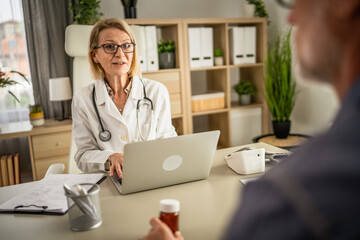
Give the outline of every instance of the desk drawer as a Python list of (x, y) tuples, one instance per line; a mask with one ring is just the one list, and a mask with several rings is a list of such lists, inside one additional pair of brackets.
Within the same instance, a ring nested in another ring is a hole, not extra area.
[(44, 177), (47, 170), (51, 164), (58, 163), (64, 163), (65, 167), (64, 173), (67, 173), (69, 155), (67, 154), (65, 155), (64, 155), (53, 157), (48, 157), (39, 159), (35, 159), (36, 178), (36, 180), (40, 180)]
[(36, 159), (41, 158), (50, 157), (69, 154), (69, 152), (71, 141), (71, 131), (65, 131), (67, 132), (51, 133), (52, 134), (37, 135), (32, 137), (32, 142), (34, 158)]

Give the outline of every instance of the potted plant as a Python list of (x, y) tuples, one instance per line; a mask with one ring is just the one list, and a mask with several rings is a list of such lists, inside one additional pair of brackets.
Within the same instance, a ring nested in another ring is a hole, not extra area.
[(214, 60), (215, 66), (222, 66), (223, 64), (223, 54), (221, 48), (215, 48), (214, 53)]
[(104, 14), (99, 11), (100, 7), (100, 0), (80, 0), (74, 4), (70, 4), (69, 9), (73, 16), (74, 20), (74, 24), (67, 26), (65, 34), (65, 50), (69, 56), (75, 57), (74, 52), (79, 53), (87, 52), (87, 44), (79, 45), (78, 42), (88, 42), (88, 39), (92, 30), (93, 26)]
[(252, 82), (248, 81), (241, 81), (241, 82), (237, 84), (232, 88), (239, 94), (240, 104), (241, 105), (249, 105), (251, 101), (251, 96), (255, 94), (256, 92), (256, 88), (254, 84)]
[(248, 18), (253, 18), (255, 14), (255, 4), (246, 3), (248, 4), (242, 4), (242, 9), (243, 17)]
[(165, 40), (161, 40), (158, 44), (159, 64), (160, 69), (165, 69), (174, 68), (175, 66), (175, 56), (174, 54), (175, 50), (175, 46), (174, 41), (170, 40), (164, 41)]
[(29, 109), (30, 113), (29, 112), (30, 123), (34, 126), (40, 126), (44, 124), (44, 115), (41, 104), (36, 104), (34, 105), (29, 105)]
[(122, 4), (124, 8), (125, 16), (125, 18), (136, 18), (136, 10), (137, 0), (121, 0)]
[[(26, 82), (30, 84), (29, 80), (25, 77), (25, 75), (20, 72), (12, 70), (8, 71), (7, 71), (4, 69), (0, 69), (0, 88), (4, 88), (10, 86), (18, 84), (22, 84), (21, 83), (13, 79), (11, 79), (11, 75), (14, 73), (17, 74), (23, 78)], [(21, 102), (20, 101), (12, 91), (8, 90), (8, 93), (12, 95), (17, 102)]]
[[(265, 6), (262, 0), (247, 0), (248, 4), (246, 5), (252, 5), (254, 6), (254, 10), (253, 14), (255, 17), (268, 18), (268, 14), (266, 10)], [(269, 26), (270, 22), (269, 19), (267, 23)]]
[(266, 95), (266, 99), (268, 106), (273, 118), (273, 127), (274, 133), (277, 138), (285, 138), (289, 135), (291, 125), (290, 118), (296, 99), (296, 94), (295, 92), (296, 84), (293, 77), (292, 66), (292, 54), (290, 42), (291, 30), (290, 30), (283, 36), (278, 36), (273, 45), (269, 47), (266, 63), (265, 85)]
[(84, 25), (92, 25), (96, 23), (100, 18), (104, 14), (100, 12), (99, 13), (100, 5), (101, 0), (80, 0), (79, 2), (74, 4), (70, 3), (69, 5), (69, 9), (71, 12), (74, 18), (74, 22), (77, 24)]

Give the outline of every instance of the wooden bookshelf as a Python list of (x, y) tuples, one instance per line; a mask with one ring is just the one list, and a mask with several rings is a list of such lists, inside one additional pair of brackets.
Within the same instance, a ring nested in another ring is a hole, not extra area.
[[(154, 25), (161, 30), (161, 37), (165, 40), (171, 39), (175, 42), (176, 52), (176, 68), (149, 72), (143, 72), (143, 76), (155, 80), (162, 82), (167, 86), (170, 94), (171, 106), (177, 109), (172, 114), (173, 123), (177, 130), (178, 134), (187, 134), (204, 131), (213, 130), (220, 130), (221, 134), (218, 146), (227, 147), (231, 146), (231, 136), (230, 115), (231, 111), (236, 111), (244, 109), (261, 108), (261, 133), (265, 134), (269, 132), (269, 116), (263, 92), (264, 88), (263, 84), (265, 60), (267, 49), (267, 24), (266, 19), (262, 18), (192, 18), (188, 19), (126, 19), (127, 23), (133, 25)], [(218, 66), (199, 68), (190, 68), (188, 36), (188, 27), (213, 27), (213, 42), (214, 48), (220, 48), (223, 50), (224, 66)], [(230, 55), (229, 28), (235, 26), (256, 26), (256, 63), (235, 65), (230, 64)], [(191, 106), (192, 86), (196, 74), (200, 74), (205, 75), (206, 80), (207, 90), (212, 91), (220, 91), (225, 93), (225, 107), (220, 109), (197, 112), (192, 112)], [(230, 73), (234, 69), (239, 72), (239, 81), (243, 78), (250, 79), (256, 85), (258, 92), (253, 98), (252, 104), (247, 106), (240, 106), (232, 101)], [(173, 89), (174, 81), (168, 81), (173, 74), (178, 75), (178, 89)], [(205, 122), (207, 127), (198, 129), (194, 125), (194, 121)]]
[[(231, 133), (235, 130), (240, 129), (231, 129), (230, 118), (231, 112), (240, 110), (256, 108), (261, 108), (261, 131), (263, 134), (268, 133), (269, 129), (268, 112), (263, 92), (264, 87), (263, 83), (265, 59), (267, 47), (266, 19), (258, 18), (236, 18), (210, 19), (183, 19), (183, 31), (185, 54), (185, 74), (187, 90), (187, 105), (191, 101), (192, 87), (192, 82), (196, 80), (195, 73), (202, 72), (206, 79), (207, 90), (214, 91), (220, 91), (225, 93), (225, 107), (221, 109), (199, 112), (192, 112), (189, 106), (188, 118), (189, 132), (198, 132), (194, 123), (200, 115), (201, 116), (208, 119), (202, 121), (207, 121), (208, 130), (220, 129), (221, 133), (219, 146), (228, 147), (232, 145), (231, 140)], [(220, 48), (223, 50), (224, 66), (219, 66), (199, 68), (190, 68), (188, 44), (188, 27), (213, 27), (213, 42), (214, 48)], [(230, 63), (230, 51), (229, 28), (235, 26), (256, 26), (256, 63), (252, 64), (244, 64), (234, 65)], [(253, 97), (252, 104), (245, 106), (241, 106), (236, 102), (232, 101), (231, 92), (232, 86), (230, 78), (230, 72), (234, 69), (240, 72), (238, 82), (242, 79), (250, 79), (256, 86), (258, 90), (256, 95)]]

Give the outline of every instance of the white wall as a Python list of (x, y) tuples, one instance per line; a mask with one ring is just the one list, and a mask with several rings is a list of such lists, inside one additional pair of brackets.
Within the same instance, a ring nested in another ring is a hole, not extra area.
[[(301, 77), (299, 73), (298, 64), (296, 60), (296, 53), (293, 45), (294, 55), (293, 61), (295, 78), (297, 82), (297, 89), (298, 93), (296, 103), (291, 117), (292, 123), (291, 131), (294, 133), (299, 133), (313, 135), (325, 130), (329, 127), (337, 112), (339, 107), (339, 103), (334, 90), (331, 86), (317, 83), (313, 81), (307, 81)], [(266, 6), (270, 17), (271, 23), (268, 29), (268, 36), (270, 44), (273, 41), (277, 33), (286, 32), (290, 27), (287, 23), (288, 10), (280, 6), (273, 1), (267, 1), (265, 0)], [(296, 28), (294, 28), (292, 33), (296, 33)]]
[[(193, 18), (216, 17), (241, 17), (241, 10), (242, 0), (138, 0), (137, 9), (137, 18)], [(101, 9), (105, 17), (117, 17), (124, 18), (124, 11), (120, 0), (102, 0), (101, 5)]]
[[(332, 87), (317, 84), (301, 83), (301, 81), (298, 85), (299, 92), (297, 100), (292, 116), (292, 133), (314, 134), (326, 129), (332, 121), (335, 115), (338, 110), (339, 104)], [(138, 0), (137, 13), (137, 18), (194, 18), (217, 17), (242, 17), (242, 5), (246, 0)], [(269, 42), (272, 42), (277, 32), (284, 32), (289, 26), (286, 21), (288, 10), (276, 4), (276, 0), (264, 0), (267, 10), (269, 14), (271, 23), (268, 29), (268, 36)], [(124, 17), (124, 11), (120, 0), (102, 0), (101, 5), (101, 10), (104, 14), (104, 17)], [(297, 71), (294, 75), (296, 79), (302, 80)], [(295, 66), (297, 61), (294, 61)]]

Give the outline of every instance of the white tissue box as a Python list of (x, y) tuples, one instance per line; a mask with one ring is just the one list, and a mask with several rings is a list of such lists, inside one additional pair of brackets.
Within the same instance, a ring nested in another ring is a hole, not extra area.
[(237, 152), (230, 154), (225, 157), (227, 163), (229, 167), (239, 174), (251, 174), (263, 172), (265, 171), (265, 149), (263, 148), (258, 148), (260, 149), (245, 150)]

